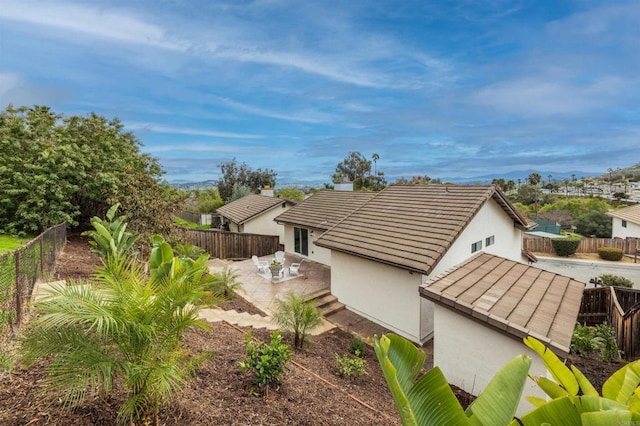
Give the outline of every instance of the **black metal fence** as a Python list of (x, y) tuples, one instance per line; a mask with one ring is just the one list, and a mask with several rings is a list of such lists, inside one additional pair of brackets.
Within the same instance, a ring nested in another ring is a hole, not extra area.
[(37, 237), (18, 249), (0, 254), (0, 327), (3, 335), (9, 330), (20, 327), (27, 309), (36, 281), (45, 277), (53, 272), (56, 259), (61, 252), (66, 241), (66, 223), (62, 223), (48, 229)]

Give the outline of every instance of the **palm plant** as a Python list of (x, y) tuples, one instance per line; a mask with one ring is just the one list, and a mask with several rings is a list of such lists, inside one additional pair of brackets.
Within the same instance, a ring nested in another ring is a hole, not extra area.
[(222, 271), (213, 274), (210, 288), (214, 294), (222, 294), (224, 298), (229, 299), (232, 297), (232, 293), (242, 287), (242, 283), (238, 281), (239, 275), (237, 274), (235, 269), (226, 267)]
[(285, 300), (276, 299), (276, 311), (272, 318), (283, 330), (294, 334), (294, 346), (297, 348), (302, 348), (308, 333), (319, 326), (322, 322), (321, 313), (309, 302), (305, 301), (303, 297), (299, 296), (292, 292), (285, 294)]
[(45, 389), (70, 407), (78, 404), (87, 397), (103, 396), (111, 392), (117, 382), (121, 382), (128, 391), (127, 399), (120, 408), (118, 417), (119, 423), (158, 422), (158, 414), (162, 405), (170, 401), (187, 381), (197, 363), (203, 359), (202, 355), (193, 356), (184, 348), (181, 336), (190, 327), (206, 328), (206, 324), (198, 318), (198, 300), (202, 295), (207, 281), (201, 278), (207, 273), (206, 255), (191, 263), (182, 263), (175, 257), (170, 267), (158, 269), (148, 278), (134, 256), (108, 252), (103, 266), (94, 277), (100, 285), (82, 284), (53, 286), (47, 296), (36, 303), (36, 307), (42, 312), (22, 340), (24, 358), (28, 365), (44, 358), (50, 359)]

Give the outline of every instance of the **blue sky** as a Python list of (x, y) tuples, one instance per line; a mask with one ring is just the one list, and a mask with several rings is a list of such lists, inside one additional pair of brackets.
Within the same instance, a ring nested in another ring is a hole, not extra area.
[(168, 181), (195, 181), (218, 178), (220, 163), (234, 158), (255, 168), (274, 168), (280, 183), (326, 183), (348, 151), (379, 154), (378, 168), (392, 179), (417, 175), (466, 177), (529, 169), (549, 171), (578, 170), (599, 172), (640, 162), (640, 1), (472, 1), (368, 1), (208, 0), (56, 1), (0, 0), (0, 99), (2, 107), (41, 104), (67, 115), (95, 113), (120, 119), (144, 144), (143, 151), (160, 158)]

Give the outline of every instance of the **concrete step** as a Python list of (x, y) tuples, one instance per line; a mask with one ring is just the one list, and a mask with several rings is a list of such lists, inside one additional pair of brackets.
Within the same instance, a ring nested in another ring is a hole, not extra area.
[(330, 294), (330, 289), (326, 288), (304, 295), (305, 302), (306, 301), (310, 301), (316, 299), (325, 295)]
[(334, 296), (330, 294), (326, 294), (319, 297), (312, 299), (311, 302), (313, 306), (319, 309), (320, 309), (325, 306), (337, 301), (338, 299)]
[(244, 327), (261, 328), (265, 328), (269, 330), (274, 330), (278, 327), (273, 323), (269, 317), (263, 317), (257, 314), (250, 314), (246, 312), (238, 312), (234, 310), (210, 309), (201, 309), (199, 317), (209, 322), (216, 322), (225, 321), (232, 324)]
[(341, 303), (336, 299), (336, 301), (324, 305), (320, 308), (319, 308), (323, 316), (327, 316), (334, 313), (342, 310), (345, 309), (345, 305)]
[(321, 313), (324, 317), (340, 310), (345, 309), (344, 304), (340, 303), (336, 297), (330, 293), (330, 289), (323, 289), (305, 296), (305, 300), (313, 304), (313, 306), (320, 310)]

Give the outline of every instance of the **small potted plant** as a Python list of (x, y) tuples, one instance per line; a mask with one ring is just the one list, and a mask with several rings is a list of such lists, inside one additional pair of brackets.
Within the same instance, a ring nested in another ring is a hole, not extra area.
[(269, 268), (271, 272), (272, 278), (278, 278), (280, 277), (280, 273), (282, 269), (282, 265), (279, 261), (275, 260), (273, 260), (271, 264), (270, 263)]

